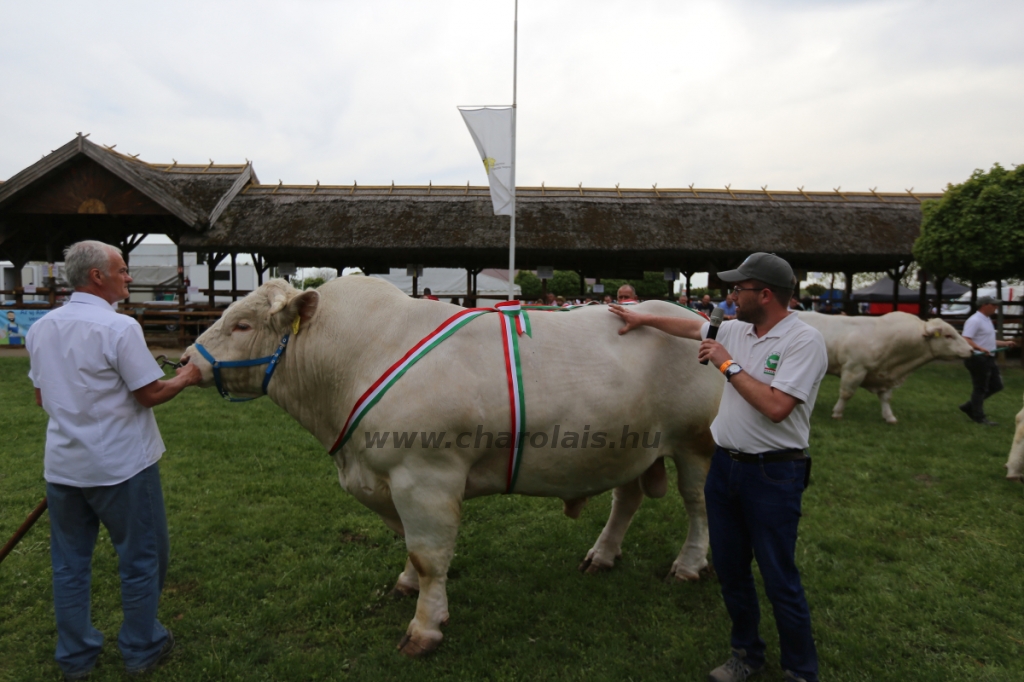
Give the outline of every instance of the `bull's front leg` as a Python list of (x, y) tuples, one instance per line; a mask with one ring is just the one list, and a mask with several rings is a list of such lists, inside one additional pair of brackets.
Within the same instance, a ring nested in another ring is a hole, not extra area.
[(833, 409), (832, 418), (837, 419), (842, 419), (846, 403), (852, 398), (857, 389), (861, 384), (866, 376), (866, 370), (854, 369), (849, 369), (845, 367), (841, 371), (840, 386), (840, 393), (839, 398)]
[(607, 523), (595, 544), (589, 551), (579, 567), (580, 570), (592, 574), (611, 569), (621, 554), (621, 545), (633, 517), (643, 501), (643, 495), (638, 478), (614, 489), (613, 496), (612, 509)]
[[(446, 589), (447, 572), (454, 550), (461, 514), (461, 505), (465, 483), (465, 473), (442, 468), (417, 467), (394, 470), (391, 474), (391, 489), (393, 501), (402, 521), (408, 553), (407, 567), (395, 589), (402, 585), (410, 568), (415, 572), (419, 591), (415, 615), (398, 647), (400, 652), (411, 657), (424, 655), (437, 647), (443, 638), (440, 627), (448, 622), (449, 616)], [(411, 587), (412, 581), (409, 575), (404, 584)]]

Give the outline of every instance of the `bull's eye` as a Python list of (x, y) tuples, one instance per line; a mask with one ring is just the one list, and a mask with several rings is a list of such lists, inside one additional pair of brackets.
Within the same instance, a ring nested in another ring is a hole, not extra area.
[(251, 330), (251, 326), (248, 324), (243, 322), (239, 322), (234, 325), (233, 331), (247, 331)]

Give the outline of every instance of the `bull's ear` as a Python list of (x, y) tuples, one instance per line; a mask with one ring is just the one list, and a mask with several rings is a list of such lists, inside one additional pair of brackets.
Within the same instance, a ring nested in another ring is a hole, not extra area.
[(934, 337), (938, 338), (942, 336), (942, 326), (934, 320), (931, 320), (926, 322), (922, 336), (926, 338), (930, 337)]
[(285, 309), (285, 317), (288, 324), (293, 324), (298, 321), (297, 329), (299, 329), (310, 322), (317, 310), (319, 304), (320, 294), (315, 290), (307, 290), (294, 296), (289, 300)]

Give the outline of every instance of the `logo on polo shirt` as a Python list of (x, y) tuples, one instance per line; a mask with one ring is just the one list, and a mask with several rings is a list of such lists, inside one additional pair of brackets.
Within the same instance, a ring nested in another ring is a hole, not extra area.
[(780, 359), (780, 352), (773, 352), (765, 359), (764, 374), (774, 376)]

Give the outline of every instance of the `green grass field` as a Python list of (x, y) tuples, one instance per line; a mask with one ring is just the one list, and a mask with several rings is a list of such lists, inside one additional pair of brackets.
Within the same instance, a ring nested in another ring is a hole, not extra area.
[[(161, 465), (171, 533), (171, 565), (160, 615), (178, 639), (178, 648), (154, 680), (679, 680), (700, 680), (728, 655), (728, 619), (713, 575), (696, 584), (668, 584), (662, 581), (685, 536), (685, 510), (677, 493), (645, 502), (633, 523), (616, 570), (595, 577), (578, 573), (576, 567), (607, 519), (610, 494), (593, 499), (577, 522), (562, 516), (560, 500), (498, 497), (467, 502), (449, 584), (451, 618), (441, 649), (423, 660), (407, 660), (394, 650), (414, 611), (414, 602), (387, 596), (406, 558), (403, 543), (338, 486), (334, 465), (312, 438), (268, 400), (229, 405), (213, 391), (191, 390), (155, 411), (168, 449)], [(917, 371), (894, 396), (897, 426), (883, 423), (875, 397), (860, 391), (839, 423), (829, 418), (839, 381), (829, 376), (822, 387), (812, 425), (813, 483), (805, 495), (798, 558), (810, 602), (824, 680), (1024, 680), (1024, 487), (1005, 481), (1003, 470), (1024, 385), (1024, 374), (1015, 363), (1004, 371), (1007, 390), (988, 401), (989, 415), (1002, 425), (990, 429), (970, 423), (955, 407), (971, 390), (967, 371), (959, 364), (934, 364)], [(0, 681), (57, 679), (46, 516), (0, 567)], [(27, 359), (2, 359), (0, 365), (0, 539), (5, 541), (43, 496), (42, 457), (46, 416), (32, 401)], [(124, 675), (116, 640), (120, 619), (116, 556), (102, 532), (94, 562), (93, 619), (108, 639), (92, 680), (119, 680)], [(764, 602), (763, 634), (769, 643), (769, 665), (761, 680), (781, 680), (774, 623)]]

